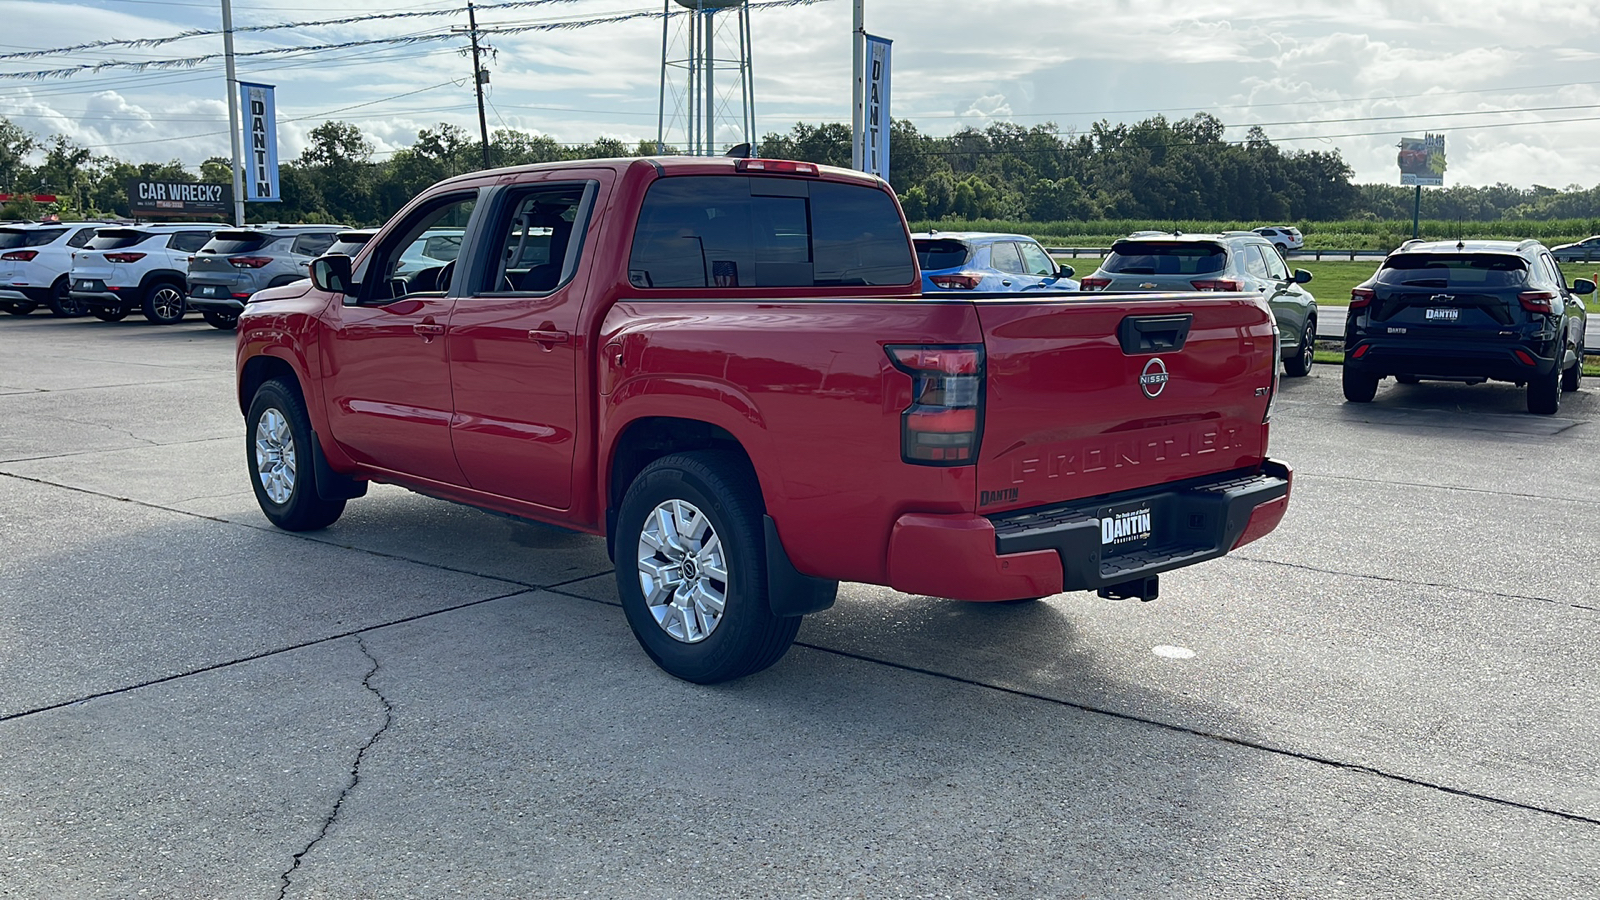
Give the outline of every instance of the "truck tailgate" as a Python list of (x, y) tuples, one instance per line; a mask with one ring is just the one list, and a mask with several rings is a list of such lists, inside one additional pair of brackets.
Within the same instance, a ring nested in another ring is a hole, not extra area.
[(1259, 465), (1266, 452), (1268, 427), (1263, 423), (1277, 367), (1275, 327), (1266, 305), (1256, 295), (1176, 296), (1140, 295), (1138, 299), (986, 300), (975, 303), (985, 336), (987, 377), (981, 444), (977, 473), (978, 509), (983, 514), (1041, 506), (1136, 489)]

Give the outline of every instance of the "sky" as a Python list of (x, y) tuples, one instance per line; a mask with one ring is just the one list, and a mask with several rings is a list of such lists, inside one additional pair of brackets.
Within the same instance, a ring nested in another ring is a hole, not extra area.
[[(1284, 150), (1338, 150), (1361, 182), (1397, 183), (1396, 146), (1400, 137), (1440, 131), (1447, 135), (1447, 185), (1600, 185), (1600, 10), (1592, 0), (1302, 0), (1248, 3), (1201, 0), (1024, 0), (956, 3), (949, 0), (865, 0), (866, 30), (894, 41), (891, 113), (934, 135), (1001, 122), (1083, 131), (1096, 121), (1134, 122), (1159, 114), (1176, 119), (1207, 111), (1229, 126), (1225, 138), (1240, 140), (1257, 124)], [(554, 0), (533, 8), (494, 10), (495, 0), (482, 0), (479, 26), (570, 24), (567, 30), (490, 35), (489, 128), (518, 128), (574, 144), (612, 136), (632, 144), (657, 135), (663, 31), (660, 15), (585, 25), (592, 20), (662, 12), (662, 0)], [(96, 151), (132, 161), (177, 159), (195, 168), (206, 157), (229, 155), (225, 74), (220, 58), (180, 69), (104, 69), (67, 78), (17, 79), (5, 75), (111, 61), (171, 60), (221, 53), (223, 40), (214, 33), (154, 47), (91, 49), (27, 60), (0, 59), (0, 115), (40, 136), (59, 132)], [(240, 57), (238, 78), (277, 85), (280, 158), (298, 157), (309, 130), (329, 118), (357, 123), (382, 156), (412, 143), (418, 130), (447, 122), (478, 132), (465, 38), (458, 35), (447, 40)], [(819, 0), (802, 6), (751, 9), (751, 44), (757, 134), (788, 131), (795, 123), (849, 122), (851, 0)], [(220, 0), (0, 0), (0, 54), (221, 28)], [(465, 3), (446, 0), (233, 0), (235, 27), (312, 21), (363, 14), (455, 10), (459, 14), (239, 33), (238, 53), (404, 36), (437, 37), (466, 24)], [(666, 35), (673, 59), (682, 57), (679, 16)], [(682, 119), (669, 99), (670, 138), (681, 137)]]

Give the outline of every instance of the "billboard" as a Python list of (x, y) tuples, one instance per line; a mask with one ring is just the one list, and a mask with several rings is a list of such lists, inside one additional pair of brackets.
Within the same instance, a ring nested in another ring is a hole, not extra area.
[(1404, 186), (1444, 186), (1443, 176), (1446, 169), (1445, 138), (1443, 134), (1428, 134), (1421, 138), (1402, 138), (1397, 160), (1401, 175), (1400, 184)]
[(240, 82), (241, 101), (244, 112), (243, 130), (245, 199), (249, 202), (279, 202), (279, 178), (275, 115), (275, 86)]
[(232, 210), (232, 190), (230, 185), (142, 179), (131, 179), (125, 183), (131, 216), (228, 216)]

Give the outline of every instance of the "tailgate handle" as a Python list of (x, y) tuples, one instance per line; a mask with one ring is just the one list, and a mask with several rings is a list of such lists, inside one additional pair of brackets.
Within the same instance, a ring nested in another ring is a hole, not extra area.
[(1125, 355), (1132, 355), (1178, 351), (1183, 348), (1188, 338), (1193, 318), (1192, 314), (1158, 316), (1127, 316), (1118, 325), (1119, 342)]

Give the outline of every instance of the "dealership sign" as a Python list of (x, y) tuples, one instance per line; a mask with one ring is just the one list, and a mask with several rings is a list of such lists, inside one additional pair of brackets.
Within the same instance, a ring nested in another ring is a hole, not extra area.
[(865, 137), (863, 161), (863, 170), (887, 180), (889, 176), (889, 127), (891, 78), (890, 71), (892, 41), (867, 34), (867, 96), (865, 108)]
[(276, 133), (274, 86), (241, 82), (239, 86), (244, 114), (243, 131), (245, 200), (252, 202), (280, 202), (277, 140)]
[(1444, 134), (1427, 134), (1421, 138), (1402, 138), (1397, 160), (1401, 175), (1400, 184), (1404, 186), (1443, 186), (1443, 179), (1446, 166)]
[(166, 215), (226, 215), (231, 211), (232, 199), (231, 187), (224, 184), (197, 183), (139, 179), (125, 182), (131, 215), (139, 216)]

